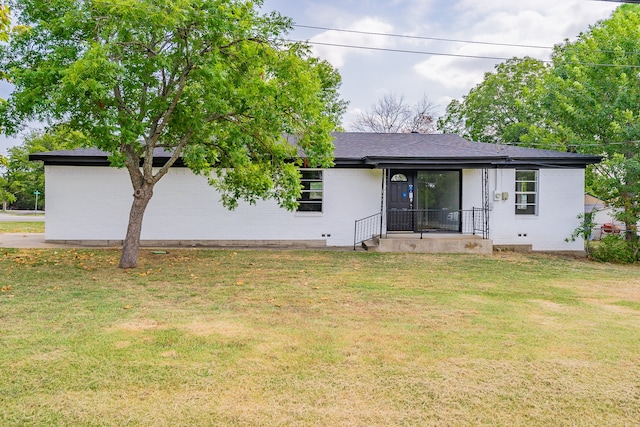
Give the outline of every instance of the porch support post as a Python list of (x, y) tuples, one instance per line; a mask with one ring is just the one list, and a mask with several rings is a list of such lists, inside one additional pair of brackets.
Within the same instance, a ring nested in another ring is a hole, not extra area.
[(384, 205), (385, 197), (385, 193), (387, 173), (387, 169), (382, 169), (382, 174), (381, 193), (381, 197), (380, 220), (380, 238), (382, 238), (384, 221), (385, 219)]
[(482, 187), (483, 195), (483, 239), (489, 239), (489, 207), (490, 202), (489, 179), (489, 172), (488, 168), (484, 168), (483, 171)]

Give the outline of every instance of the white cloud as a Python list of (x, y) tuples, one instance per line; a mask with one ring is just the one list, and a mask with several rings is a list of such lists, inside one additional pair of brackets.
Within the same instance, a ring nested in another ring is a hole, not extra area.
[[(458, 14), (456, 19), (449, 28), (452, 30), (446, 38), (497, 43), (506, 43), (520, 45), (549, 46), (545, 49), (493, 45), (449, 43), (440, 49), (443, 53), (505, 58), (529, 56), (543, 60), (549, 60), (551, 53), (551, 47), (567, 38), (574, 39), (579, 33), (614, 9), (615, 5), (604, 5), (582, 0), (576, 0), (559, 2), (555, 0), (487, 0), (480, 2), (473, 0), (459, 0), (454, 7)], [(415, 65), (414, 70), (422, 79), (436, 83), (453, 91), (469, 89), (482, 81), (485, 72), (492, 71), (496, 64), (503, 61), (489, 61), (478, 59), (466, 59), (451, 57), (433, 56)]]
[[(359, 46), (377, 48), (391, 48), (393, 45), (393, 40), (388, 37), (368, 34), (354, 33), (329, 30), (312, 37), (311, 42), (325, 43), (333, 45)], [(330, 46), (314, 45), (314, 52), (315, 54), (326, 59), (338, 68), (344, 65), (347, 61), (348, 57), (362, 55), (373, 55), (376, 51)], [(378, 18), (372, 17), (365, 17), (342, 29), (364, 32), (383, 33), (392, 33), (394, 29), (392, 25)]]
[(433, 82), (447, 89), (460, 90), (474, 86), (482, 81), (486, 67), (486, 60), (482, 66), (474, 59), (465, 59), (440, 56), (435, 56), (427, 60), (417, 64), (414, 68), (415, 72), (422, 78), (428, 81)]

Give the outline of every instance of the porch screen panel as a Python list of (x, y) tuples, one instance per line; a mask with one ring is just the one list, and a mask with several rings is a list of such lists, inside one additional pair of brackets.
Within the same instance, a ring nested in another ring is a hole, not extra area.
[(420, 226), (421, 228), (445, 231), (460, 231), (461, 221), (460, 211), (461, 207), (461, 175), (460, 171), (419, 171), (417, 183), (417, 204)]

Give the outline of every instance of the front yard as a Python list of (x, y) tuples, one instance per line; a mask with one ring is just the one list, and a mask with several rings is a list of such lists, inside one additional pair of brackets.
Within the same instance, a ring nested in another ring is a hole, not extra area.
[(169, 250), (162, 254), (144, 250), (138, 270), (119, 270), (117, 250), (4, 250), (0, 257), (0, 424), (4, 426), (125, 425), (166, 426), (221, 425), (255, 426), (526, 425), (632, 425), (640, 421), (640, 267), (600, 264), (578, 259), (504, 253), (489, 256), (388, 254), (334, 251), (283, 251)]

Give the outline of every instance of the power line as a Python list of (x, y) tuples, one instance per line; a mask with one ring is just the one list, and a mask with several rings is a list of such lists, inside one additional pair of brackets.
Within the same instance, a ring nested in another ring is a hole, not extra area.
[[(403, 53), (432, 56), (442, 56), (462, 58), (479, 59), (505, 61), (511, 59), (511, 58), (489, 56), (446, 53), (437, 52), (421, 51), (399, 49), (362, 46), (334, 43), (316, 42), (317, 41), (288, 40), (289, 42), (300, 43), (304, 43), (312, 45), (335, 47), (363, 50), (380, 51), (384, 52)], [(596, 63), (574, 62), (567, 62), (567, 64), (574, 65), (582, 65), (594, 67), (628, 68), (635, 69), (640, 69), (640, 65), (622, 64)], [(554, 61), (548, 60), (538, 60), (541, 62), (550, 64)]]
[[(538, 49), (553, 50), (555, 46), (530, 45), (526, 44), (508, 43), (478, 41), (459, 39), (452, 39), (423, 36), (415, 36), (392, 33), (387, 33), (353, 30), (330, 27), (303, 25), (304, 24), (294, 24), (294, 27), (300, 28), (313, 29), (325, 31), (329, 31), (368, 35), (415, 40), (423, 40), (440, 41), (491, 46), (526, 48)], [(613, 50), (605, 50), (597, 49), (592, 52), (607, 53), (617, 53)], [(626, 55), (638, 55), (640, 52), (633, 51), (621, 52)], [(591, 0), (594, 1), (618, 1), (616, 0)], [(633, 0), (637, 3), (640, 4), (640, 0)], [(320, 44), (323, 42), (314, 42)], [(413, 53), (411, 51), (406, 53)]]
[[(305, 43), (313, 45), (348, 48), (353, 49), (368, 50), (401, 53), (417, 54), (422, 55), (444, 56), (479, 59), (498, 60), (507, 60), (511, 58), (476, 55), (455, 54), (451, 53), (444, 53), (421, 51), (399, 49), (372, 47), (352, 45), (333, 43), (329, 43), (313, 41), (288, 40), (292, 42)], [(546, 63), (551, 61), (542, 61)]]
[(495, 46), (516, 47), (543, 49), (553, 49), (553, 46), (529, 45), (509, 43), (490, 42), (455, 39), (421, 36), (415, 36), (387, 33), (352, 30), (325, 27), (304, 25), (300, 24), (294, 24), (294, 27), (301, 28), (314, 29), (326, 31), (332, 31), (368, 35), (384, 36), (387, 37), (420, 40), (425, 40), (440, 41), (460, 43), (474, 44)]

